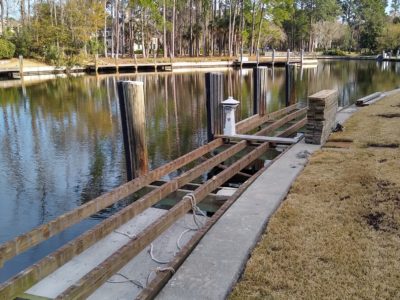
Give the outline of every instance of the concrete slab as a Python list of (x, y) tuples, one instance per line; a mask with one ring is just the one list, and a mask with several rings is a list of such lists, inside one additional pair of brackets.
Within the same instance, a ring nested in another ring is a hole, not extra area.
[[(154, 208), (150, 208), (131, 220), (92, 246), (25, 292), (32, 295), (50, 298), (54, 298), (60, 294), (72, 284), (81, 278), (119, 248), (129, 242), (129, 237), (133, 237), (154, 221), (168, 211)], [(179, 237), (188, 227), (195, 228), (193, 221), (192, 215), (188, 214), (176, 222), (173, 226), (157, 239), (153, 243), (154, 247), (153, 252), (155, 258), (162, 260), (170, 260), (177, 250), (176, 242)], [(136, 285), (119, 275), (115, 275), (106, 283), (101, 286), (89, 299), (132, 299), (140, 290)], [(149, 253), (149, 246), (123, 268), (118, 272), (132, 280), (140, 282), (144, 285), (149, 274), (158, 267), (163, 267), (151, 259)], [(191, 231), (184, 235), (181, 240), (181, 244), (184, 245), (196, 231)], [(205, 217), (198, 217), (203, 223)]]
[(207, 234), (158, 296), (157, 299), (225, 299), (240, 275), (251, 251), (257, 242), (267, 223), (269, 218), (274, 212), (285, 197), (292, 183), (307, 162), (307, 156), (321, 147), (300, 142), (294, 146), (260, 176), (222, 217)]

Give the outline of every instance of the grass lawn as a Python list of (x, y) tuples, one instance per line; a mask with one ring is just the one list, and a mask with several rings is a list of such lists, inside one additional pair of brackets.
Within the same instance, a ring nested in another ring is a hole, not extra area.
[(230, 300), (237, 299), (400, 299), (400, 103), (400, 94), (387, 97), (374, 105), (363, 108), (346, 122), (344, 132), (332, 134), (329, 140), (338, 141), (351, 141), (350, 147), (338, 148), (324, 148), (313, 155), (308, 165), (293, 185), (287, 198), (271, 219), (266, 230), (248, 262), (244, 273), (230, 296)]

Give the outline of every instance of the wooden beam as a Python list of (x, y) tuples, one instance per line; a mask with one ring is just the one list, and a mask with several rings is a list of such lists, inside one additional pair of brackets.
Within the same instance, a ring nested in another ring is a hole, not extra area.
[(260, 136), (270, 134), (287, 123), (298, 117), (307, 113), (307, 107), (304, 108), (289, 114), (282, 118), (278, 120), (257, 132), (254, 134)]
[(267, 114), (263, 116), (256, 115), (241, 121), (236, 124), (236, 132), (239, 133), (245, 133), (250, 131), (260, 126), (266, 122), (272, 120), (279, 118), (283, 116), (288, 113), (292, 112), (293, 110), (297, 109), (297, 103), (272, 113)]
[(307, 124), (307, 118), (303, 118), (303, 119), (294, 124), (288, 128), (286, 129), (278, 135), (278, 137), (289, 136), (297, 132), (297, 131), (303, 127)]
[(237, 153), (245, 148), (247, 143), (245, 140), (229, 148), (185, 173), (161, 186), (142, 197), (120, 211), (116, 213), (56, 251), (44, 258), (34, 265), (23, 271), (16, 276), (0, 286), (0, 299), (4, 298), (8, 299), (13, 297), (17, 294), (24, 291), (55, 270), (108, 234), (125, 223), (132, 218), (159, 201), (166, 196), (192, 180), (200, 176), (206, 171), (214, 167)]
[[(165, 214), (158, 219), (137, 235), (135, 239), (130, 241), (115, 252), (95, 268), (84, 276), (55, 299), (84, 299), (105, 282), (111, 276), (120, 269), (156, 238), (166, 230), (176, 221), (187, 213), (192, 208), (190, 199), (183, 199), (173, 207)], [(211, 179), (193, 192), (194, 200), (196, 204), (203, 200), (210, 192), (217, 188), (237, 173), (264, 153), (268, 148), (268, 143), (264, 143), (251, 152)]]
[(265, 136), (247, 135), (239, 135), (229, 136), (221, 135), (217, 137), (232, 140), (243, 140), (259, 142), (269, 142), (281, 144), (294, 144), (298, 142), (298, 139), (294, 138), (274, 137)]
[(0, 245), (0, 268), (4, 262), (23, 252), (69, 227), (107, 207), (126, 197), (175, 170), (195, 160), (209, 152), (223, 145), (223, 139), (216, 139), (214, 141), (186, 154), (179, 158), (156, 169), (141, 177), (124, 184), (107, 193), (88, 202), (73, 210), (62, 215), (46, 224), (40, 226), (25, 234), (19, 236), (12, 240)]

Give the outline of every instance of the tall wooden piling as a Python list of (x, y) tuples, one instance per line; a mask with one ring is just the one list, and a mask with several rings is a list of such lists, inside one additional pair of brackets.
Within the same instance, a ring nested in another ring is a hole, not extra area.
[(257, 66), (258, 68), (259, 62), (259, 49), (257, 48), (256, 52), (256, 56)]
[(274, 66), (275, 60), (275, 49), (272, 49), (272, 66)]
[(253, 69), (253, 113), (262, 116), (266, 115), (267, 109), (267, 89), (268, 71), (268, 67), (258, 67)]
[(219, 73), (206, 73), (206, 97), (207, 119), (207, 135), (208, 141), (211, 141), (214, 137), (215, 134), (222, 134), (222, 112), (221, 103), (223, 100), (223, 74)]
[(95, 54), (95, 73), (97, 76), (98, 72), (98, 54)]
[(291, 67), (289, 63), (286, 63), (285, 68), (285, 90), (286, 102), (286, 106), (289, 106), (290, 101), (290, 97), (291, 79)]
[(21, 80), (23, 80), (24, 73), (23, 70), (24, 66), (23, 68), (23, 56), (21, 55), (19, 55), (19, 71)]
[(123, 132), (125, 152), (126, 156), (127, 174), (128, 181), (148, 173), (148, 156), (145, 131), (146, 127), (145, 115), (143, 82), (135, 81), (118, 81), (118, 91), (121, 115), (121, 119)]

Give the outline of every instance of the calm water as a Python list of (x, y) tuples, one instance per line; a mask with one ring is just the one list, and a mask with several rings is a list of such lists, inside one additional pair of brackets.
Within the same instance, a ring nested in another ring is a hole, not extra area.
[[(116, 81), (126, 79), (144, 81), (146, 106), (149, 158), (151, 170), (206, 143), (205, 77), (203, 71), (194, 73), (122, 75), (118, 76), (85, 77), (55, 80), (24, 87), (0, 89), (0, 244), (32, 229), (117, 186), (126, 181), (124, 154), (118, 104), (116, 96)], [(378, 91), (390, 90), (400, 86), (400, 65), (392, 63), (329, 61), (320, 63), (316, 69), (296, 69), (290, 102), (305, 102), (307, 96), (322, 89), (338, 89), (340, 106), (348, 105), (363, 96)], [(103, 213), (80, 223), (43, 244), (7, 263), (0, 271), (0, 282), (4, 280), (98, 222), (107, 213)], [(226, 96), (232, 95), (241, 102), (238, 115), (243, 119), (252, 113), (252, 70), (224, 72), (226, 79)], [(285, 79), (284, 68), (275, 68), (269, 79), (268, 111), (273, 111), (285, 106)]]

